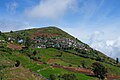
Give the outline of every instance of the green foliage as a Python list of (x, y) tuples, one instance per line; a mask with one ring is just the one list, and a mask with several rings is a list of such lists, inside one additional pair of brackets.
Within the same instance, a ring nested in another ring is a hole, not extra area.
[(31, 45), (31, 39), (28, 37), (26, 37), (25, 42), (25, 46), (28, 47)]
[(82, 67), (85, 68), (86, 68), (85, 65), (85, 61), (83, 61), (85, 60), (81, 61)]
[(107, 73), (107, 69), (101, 64), (97, 62), (96, 62), (92, 64), (94, 74), (99, 78), (102, 79), (104, 79)]
[(10, 32), (11, 33), (13, 33), (12, 29)]
[(36, 61), (39, 59), (35, 56), (30, 56), (30, 59), (32, 59)]
[(118, 65), (119, 61), (119, 58), (116, 58), (116, 62)]
[(18, 60), (16, 60), (16, 62), (15, 66), (18, 67), (20, 65), (20, 61)]
[(0, 37), (2, 33), (0, 30)]
[(57, 76), (53, 74), (50, 75), (50, 80), (56, 80)]
[(34, 57), (37, 53), (37, 51), (34, 50), (33, 53)]
[(74, 74), (65, 74), (61, 77), (65, 80), (78, 80)]

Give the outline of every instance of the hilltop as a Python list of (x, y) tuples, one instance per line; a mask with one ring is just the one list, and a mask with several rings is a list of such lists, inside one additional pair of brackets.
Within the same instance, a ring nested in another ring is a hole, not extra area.
[[(87, 76), (89, 75), (93, 75), (93, 71), (92, 73), (91, 68), (92, 63), (97, 62), (98, 62), (104, 65), (108, 70), (108, 80), (110, 77), (113, 78), (109, 75), (116, 75), (112, 77), (118, 78), (120, 75), (120, 64), (115, 62), (115, 60), (96, 50), (92, 48), (88, 45), (86, 44), (74, 37), (62, 30), (56, 27), (47, 27), (43, 28), (37, 28), (24, 30), (16, 31), (12, 31), (4, 33), (0, 33), (0, 68), (2, 75), (1, 79), (8, 79), (8, 78), (12, 79), (12, 78), (10, 74), (11, 72), (15, 74), (15, 75), (12, 75), (12, 76), (18, 78), (15, 76), (20, 73), (16, 73), (15, 70), (23, 71), (24, 75), (27, 75), (27, 73), (24, 73), (24, 71), (29, 73), (29, 75), (35, 75), (31, 77), (34, 80), (37, 78), (36, 80), (42, 80), (49, 79), (51, 75), (56, 77), (61, 80), (63, 75), (66, 74), (71, 74), (75, 75), (78, 80), (97, 80), (97, 78), (95, 77)], [(31, 76), (24, 76), (23, 79), (20, 79), (19, 75), (19, 80), (26, 80), (26, 77), (30, 77)], [(16, 69), (15, 64), (19, 62), (20, 66), (19, 64)], [(4, 77), (7, 75), (9, 77)], [(6, 72), (7, 70), (7, 74)]]

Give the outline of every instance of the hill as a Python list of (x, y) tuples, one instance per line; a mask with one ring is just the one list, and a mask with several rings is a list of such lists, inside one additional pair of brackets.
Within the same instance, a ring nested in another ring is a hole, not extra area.
[[(12, 79), (22, 77), (20, 76), (16, 77), (18, 73), (19, 74), (20, 74), (24, 73), (23, 78), (24, 79), (20, 78), (19, 80), (26, 80), (26, 79), (30, 80), (30, 78), (34, 80), (45, 80), (50, 78), (52, 77), (50, 76), (58, 78), (56, 80), (60, 79), (61, 80), (65, 74), (69, 74), (69, 76), (75, 77), (79, 80), (98, 80), (96, 79), (98, 78), (89, 76), (89, 75), (93, 75), (93, 72), (91, 71), (92, 67), (91, 66), (94, 62), (98, 62), (104, 65), (108, 70), (108, 79), (111, 78), (119, 78), (120, 74), (120, 64), (118, 63), (113, 59), (98, 51), (93, 49), (88, 45), (82, 42), (76, 38), (70, 35), (64, 31), (56, 27), (46, 27), (44, 28), (37, 28), (25, 30), (15, 31), (8, 32), (4, 33), (0, 33), (0, 69), (2, 74), (1, 79)], [(9, 73), (14, 73), (15, 75), (10, 76), (12, 75)], [(24, 76), (24, 75), (28, 75), (28, 76)], [(30, 74), (31, 75), (33, 76), (30, 77)], [(17, 64), (18, 66), (15, 65)], [(19, 66), (18, 64), (19, 62)], [(17, 74), (16, 72), (17, 70)], [(6, 76), (7, 74), (7, 78)]]

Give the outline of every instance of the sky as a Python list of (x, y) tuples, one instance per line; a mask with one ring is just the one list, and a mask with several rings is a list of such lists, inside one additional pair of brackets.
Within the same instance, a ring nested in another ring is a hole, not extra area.
[(88, 44), (93, 48), (98, 50), (104, 53), (108, 56), (114, 58), (118, 57), (119, 59), (120, 57), (120, 30), (119, 32), (120, 26), (120, 0), (0, 0), (0, 31), (6, 32), (6, 31), (26, 29), (33, 28), (38, 28), (50, 26), (55, 26), (60, 28), (79, 39), (84, 42)]

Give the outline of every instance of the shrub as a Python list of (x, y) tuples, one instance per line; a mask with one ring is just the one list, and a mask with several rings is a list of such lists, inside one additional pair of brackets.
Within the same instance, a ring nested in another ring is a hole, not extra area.
[(99, 78), (103, 80), (104, 80), (105, 77), (107, 73), (107, 69), (101, 64), (97, 62), (96, 62), (92, 64), (94, 74)]
[(77, 80), (76, 76), (74, 75), (76, 74), (65, 74), (61, 77), (65, 80)]
[(34, 50), (33, 53), (34, 57), (37, 53), (37, 51)]
[(50, 80), (56, 80), (57, 77), (55, 76), (57, 75), (51, 74), (50, 76)]
[(69, 63), (69, 67), (72, 67), (71, 63), (70, 65)]
[(15, 66), (18, 67), (20, 65), (20, 61), (18, 60), (16, 60), (16, 62)]
[(38, 58), (34, 56), (30, 56), (30, 59), (32, 59), (36, 61), (38, 60)]
[(85, 61), (83, 59), (81, 62), (83, 68), (86, 68), (85, 63)]

